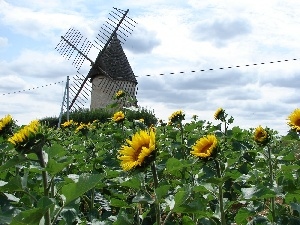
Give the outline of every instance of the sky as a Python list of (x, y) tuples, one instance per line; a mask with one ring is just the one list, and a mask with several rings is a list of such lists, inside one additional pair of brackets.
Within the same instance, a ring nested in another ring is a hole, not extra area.
[[(285, 134), (289, 129), (286, 118), (295, 109), (300, 107), (300, 72), (299, 55), (300, 49), (299, 40), (300, 20), (298, 13), (300, 6), (300, 1), (296, 0), (283, 1), (271, 0), (254, 1), (220, 0), (163, 0), (141, 1), (127, 0), (118, 1), (94, 0), (72, 0), (68, 1), (58, 0), (0, 0), (0, 118), (10, 113), (19, 125), (29, 123), (31, 120), (60, 115), (61, 108), (67, 76), (74, 77), (77, 73), (75, 67), (54, 49), (71, 26), (77, 30), (90, 41), (94, 42), (96, 35), (114, 7), (124, 10), (129, 9), (128, 16), (138, 23), (125, 41), (123, 47), (138, 82), (137, 100), (139, 106), (152, 110), (158, 118), (166, 121), (174, 111), (184, 110), (187, 122), (194, 115), (198, 115), (199, 119), (207, 120), (215, 123), (213, 116), (215, 111), (221, 106), (234, 120), (233, 126), (238, 126), (244, 129), (254, 128), (260, 125), (276, 130), (281, 134)], [(87, 66), (83, 66), (79, 73), (86, 74), (88, 70)], [(95, 56), (92, 50), (90, 58)]]

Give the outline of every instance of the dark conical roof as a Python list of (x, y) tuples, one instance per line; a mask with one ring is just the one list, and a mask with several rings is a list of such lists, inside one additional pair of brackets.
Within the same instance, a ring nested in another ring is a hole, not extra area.
[(88, 74), (88, 75), (91, 79), (92, 80), (95, 76), (100, 75), (104, 75), (100, 70), (99, 72), (98, 66), (104, 71), (111, 77), (114, 79), (119, 80), (130, 81), (136, 83), (137, 83), (137, 81), (130, 65), (124, 51), (122, 47), (119, 38), (118, 40), (116, 33), (107, 47), (104, 51), (100, 51), (95, 62), (95, 64), (90, 70)]

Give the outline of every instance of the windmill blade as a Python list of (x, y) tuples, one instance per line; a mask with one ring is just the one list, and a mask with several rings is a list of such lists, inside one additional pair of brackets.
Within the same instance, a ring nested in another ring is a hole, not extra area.
[(76, 99), (76, 103), (75, 101), (70, 102), (72, 103), (72, 107), (69, 107), (70, 110), (74, 107), (78, 109), (79, 108), (83, 108), (90, 102), (91, 90), (91, 85), (90, 83), (86, 83), (79, 93), (78, 92), (82, 84), (82, 81), (87, 77), (77, 72), (77, 74), (71, 79), (70, 86), (71, 93), (70, 95), (70, 99)]
[(116, 8), (112, 8), (115, 9), (111, 11), (107, 20), (101, 27), (97, 36), (98, 37), (96, 37), (98, 41), (94, 41), (98, 44), (98, 42), (102, 43), (101, 48), (102, 46), (102, 52), (104, 52), (106, 48), (109, 44), (113, 36), (116, 34), (120, 37), (125, 41), (129, 34), (130, 35), (133, 30), (134, 29), (132, 28), (136, 26), (131, 22), (128, 20), (136, 22), (127, 16), (129, 10), (124, 11)]
[(67, 33), (63, 36), (61, 36), (61, 39), (59, 43), (56, 47), (55, 49), (64, 57), (68, 59), (68, 60), (73, 57), (74, 53), (76, 53), (72, 63), (77, 70), (81, 70), (80, 69), (84, 61), (87, 60), (91, 62), (93, 62), (92, 60), (88, 58), (88, 54), (91, 49), (92, 46), (96, 46), (89, 41), (85, 38), (83, 40), (83, 35), (77, 30), (73, 28), (70, 28)]
[(92, 43), (85, 38), (85, 39), (82, 44), (79, 50), (84, 54), (80, 54), (79, 51), (74, 59), (73, 64), (74, 64), (76, 69), (78, 70), (76, 71), (79, 71), (82, 65), (86, 58), (83, 56), (88, 55), (88, 54), (92, 46), (95, 46)]
[[(64, 36), (61, 36), (61, 39), (59, 43), (56, 47), (55, 49), (64, 57), (65, 57), (68, 59), (70, 59), (74, 52), (74, 48), (70, 45), (77, 47), (83, 37), (80, 33), (80, 32), (73, 28), (70, 28)], [(68, 42), (64, 41), (67, 40), (68, 40)], [(70, 42), (71, 44), (71, 45), (69, 44)]]

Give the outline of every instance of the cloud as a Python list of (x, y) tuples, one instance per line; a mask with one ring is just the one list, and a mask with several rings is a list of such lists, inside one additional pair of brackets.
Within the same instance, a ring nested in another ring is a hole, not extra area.
[(10, 4), (4, 1), (0, 2), (0, 13), (2, 24), (9, 27), (13, 32), (18, 33), (35, 39), (39, 39), (42, 37), (50, 38), (49, 37), (53, 38), (54, 34), (57, 30), (66, 31), (70, 26), (75, 25), (82, 27), (87, 27), (86, 24), (87, 22), (84, 17), (77, 13), (69, 14), (57, 12), (49, 12), (41, 10), (34, 11), (33, 9), (25, 7), (21, 7)]
[(135, 28), (134, 29), (133, 34), (130, 35), (124, 44), (124, 48), (125, 48), (134, 53), (151, 53), (153, 49), (161, 44), (160, 40), (157, 37), (156, 33), (153, 31), (148, 30), (146, 27), (137, 26), (139, 27)]
[(15, 75), (7, 75), (9, 76), (1, 77), (0, 78), (0, 89), (3, 94), (18, 90), (18, 91), (24, 89), (27, 83), (22, 79), (19, 77)]
[(45, 52), (29, 50), (24, 49), (21, 53), (16, 59), (8, 62), (0, 61), (0, 67), (5, 68), (2, 72), (4, 73), (22, 77), (23, 78), (27, 77), (28, 78), (33, 77), (38, 78), (42, 78), (54, 81), (59, 78), (60, 79), (69, 75), (75, 74), (76, 69), (72, 68), (71, 63), (64, 59), (64, 58), (54, 51), (52, 52)]
[[(13, 118), (17, 120), (19, 125), (30, 123), (29, 122), (34, 119), (40, 119), (44, 117), (53, 116), (58, 116), (60, 112), (61, 105), (63, 97), (65, 83), (60, 83), (49, 85), (42, 84), (38, 87), (31, 83), (25, 83), (22, 81), (20, 81), (25, 91), (18, 92), (14, 93), (10, 91), (11, 94), (6, 94), (0, 98), (0, 115), (12, 114)], [(15, 77), (14, 76), (6, 78), (8, 82)], [(15, 85), (11, 88), (20, 88)], [(0, 81), (2, 85), (2, 82), (4, 79)]]
[(195, 37), (199, 40), (213, 42), (215, 45), (220, 47), (226, 45), (227, 42), (237, 37), (251, 33), (251, 26), (249, 22), (245, 19), (241, 18), (219, 18), (212, 21), (208, 20), (202, 21), (204, 22), (199, 23), (195, 26), (194, 31)]

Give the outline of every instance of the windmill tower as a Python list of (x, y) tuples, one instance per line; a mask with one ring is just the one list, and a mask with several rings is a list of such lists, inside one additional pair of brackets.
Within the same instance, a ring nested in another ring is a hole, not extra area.
[[(65, 36), (61, 36), (61, 40), (56, 48), (59, 53), (69, 60), (73, 57), (73, 64), (77, 70), (77, 75), (74, 76), (69, 86), (71, 99), (68, 109), (72, 111), (77, 109), (84, 108), (87, 102), (91, 100), (90, 109), (103, 108), (111, 103), (116, 92), (123, 90), (126, 94), (135, 99), (137, 82), (130, 65), (121, 45), (125, 39), (133, 31), (132, 27), (135, 27), (136, 22), (127, 16), (129, 10), (124, 11), (120, 9), (115, 8), (109, 14), (108, 20), (100, 29), (94, 44), (89, 41), (81, 35), (81, 33), (73, 28), (69, 29)], [(82, 65), (86, 61), (90, 63), (91, 67), (86, 77), (79, 72)], [(99, 52), (95, 61), (91, 60), (88, 55), (91, 48), (96, 48)]]
[[(99, 108), (103, 108), (110, 103), (113, 98), (115, 93), (119, 90), (125, 90), (129, 96), (135, 96), (136, 90), (137, 81), (135, 76), (130, 65), (121, 45), (122, 44), (115, 33), (109, 45), (103, 54), (98, 55), (95, 63), (102, 66), (100, 67), (111, 77), (108, 77), (96, 68), (91, 68), (88, 75), (90, 78), (93, 87), (91, 95), (91, 109)], [(122, 106), (131, 106), (129, 105), (123, 104)], [(109, 89), (112, 91), (106, 91)], [(112, 88), (107, 88), (109, 87), (114, 87)]]

